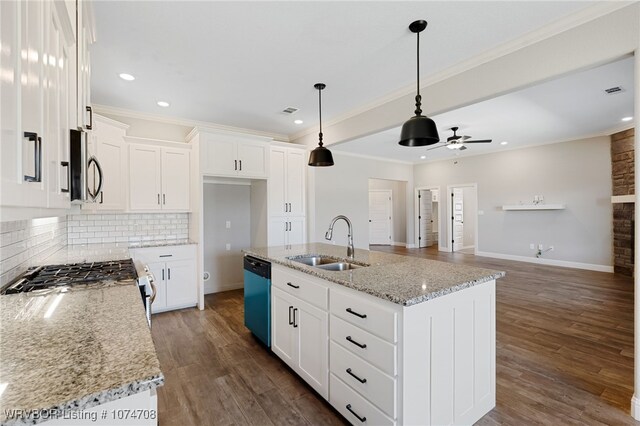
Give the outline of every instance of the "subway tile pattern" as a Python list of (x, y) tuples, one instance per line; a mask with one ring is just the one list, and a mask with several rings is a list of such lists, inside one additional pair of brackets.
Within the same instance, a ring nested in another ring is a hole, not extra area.
[(67, 245), (67, 217), (50, 217), (26, 220), (4, 222), (0, 222), (0, 286), (3, 286), (25, 271), (30, 266), (36, 265), (40, 261), (63, 247)]
[(189, 213), (175, 213), (171, 214), (157, 213), (141, 214), (135, 213), (123, 214), (77, 214), (68, 216), (68, 245), (100, 243), (134, 243), (157, 242), (169, 242), (175, 240), (183, 240), (188, 239), (189, 227)]

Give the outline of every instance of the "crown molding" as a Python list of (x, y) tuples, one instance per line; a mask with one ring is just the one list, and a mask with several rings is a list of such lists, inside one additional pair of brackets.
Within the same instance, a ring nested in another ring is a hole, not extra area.
[(259, 131), (255, 130), (223, 125), (215, 123), (176, 117), (169, 117), (155, 114), (147, 113), (99, 104), (94, 104), (93, 108), (96, 113), (109, 114), (163, 123), (196, 128), (205, 131), (240, 134), (244, 134), (250, 136), (257, 136), (285, 142), (290, 142), (288, 136), (283, 134)]
[[(472, 69), (520, 50), (619, 10), (626, 7), (638, 3), (633, 1), (607, 1), (597, 3), (576, 13), (566, 16), (539, 28), (468, 59), (460, 62), (430, 76), (420, 78), (425, 82), (419, 88), (426, 90), (430, 86)], [(324, 127), (326, 128), (408, 95), (415, 93), (415, 83), (388, 94), (329, 120), (325, 121)], [(289, 135), (289, 140), (293, 141), (315, 132), (315, 127), (311, 127)], [(411, 108), (411, 104), (407, 108), (407, 119)]]
[(126, 124), (97, 113), (93, 115), (96, 121), (101, 121), (112, 126), (117, 127), (126, 131), (130, 126)]

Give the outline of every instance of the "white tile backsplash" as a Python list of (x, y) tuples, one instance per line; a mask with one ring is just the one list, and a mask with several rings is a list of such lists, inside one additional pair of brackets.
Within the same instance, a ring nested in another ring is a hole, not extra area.
[(163, 213), (133, 214), (119, 213), (117, 214), (77, 214), (68, 216), (68, 245), (95, 243), (135, 243), (143, 241), (147, 242), (154, 241), (163, 242), (169, 240), (181, 240), (188, 239), (189, 229), (189, 213)]
[(3, 286), (25, 271), (30, 266), (36, 265), (42, 260), (67, 244), (67, 229), (68, 223), (66, 217), (50, 217), (27, 220), (4, 222), (0, 222), (0, 286)]

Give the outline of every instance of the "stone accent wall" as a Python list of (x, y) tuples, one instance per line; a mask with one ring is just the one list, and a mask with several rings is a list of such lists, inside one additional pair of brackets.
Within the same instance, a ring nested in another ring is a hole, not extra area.
[[(613, 207), (614, 261), (614, 272), (629, 276), (633, 276), (634, 266), (634, 225), (635, 203), (614, 203)], [(631, 195), (635, 194), (634, 181), (634, 129), (631, 129), (611, 135), (612, 181), (612, 195)]]

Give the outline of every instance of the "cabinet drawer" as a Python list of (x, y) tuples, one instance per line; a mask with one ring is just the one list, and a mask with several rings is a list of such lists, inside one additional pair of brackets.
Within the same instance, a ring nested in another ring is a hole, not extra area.
[(164, 262), (178, 260), (190, 260), (195, 259), (196, 255), (196, 250), (195, 252), (196, 245), (184, 245), (182, 246), (169, 246), (155, 247), (133, 248), (129, 250), (131, 255), (134, 259), (142, 261), (143, 263)]
[(330, 371), (369, 401), (388, 415), (394, 418), (396, 417), (396, 380), (385, 374), (381, 371), (348, 351), (333, 341), (330, 341)]
[(397, 361), (395, 345), (389, 343), (341, 319), (331, 315), (330, 321), (331, 339), (344, 347), (351, 352), (359, 356), (391, 376), (396, 376)]
[(397, 316), (396, 312), (373, 303), (367, 300), (362, 296), (348, 294), (332, 289), (330, 296), (331, 313), (344, 320), (374, 334), (391, 343), (396, 343), (397, 339), (396, 331), (397, 327)]
[(349, 421), (355, 425), (395, 425), (395, 422), (388, 417), (364, 398), (350, 388), (334, 375), (330, 373), (330, 396), (329, 401), (333, 407), (337, 410)]
[(290, 270), (283, 267), (274, 266), (272, 269), (272, 284), (293, 295), (313, 305), (328, 311), (328, 287), (319, 282), (316, 282), (312, 277), (307, 278), (306, 274), (299, 272)]

